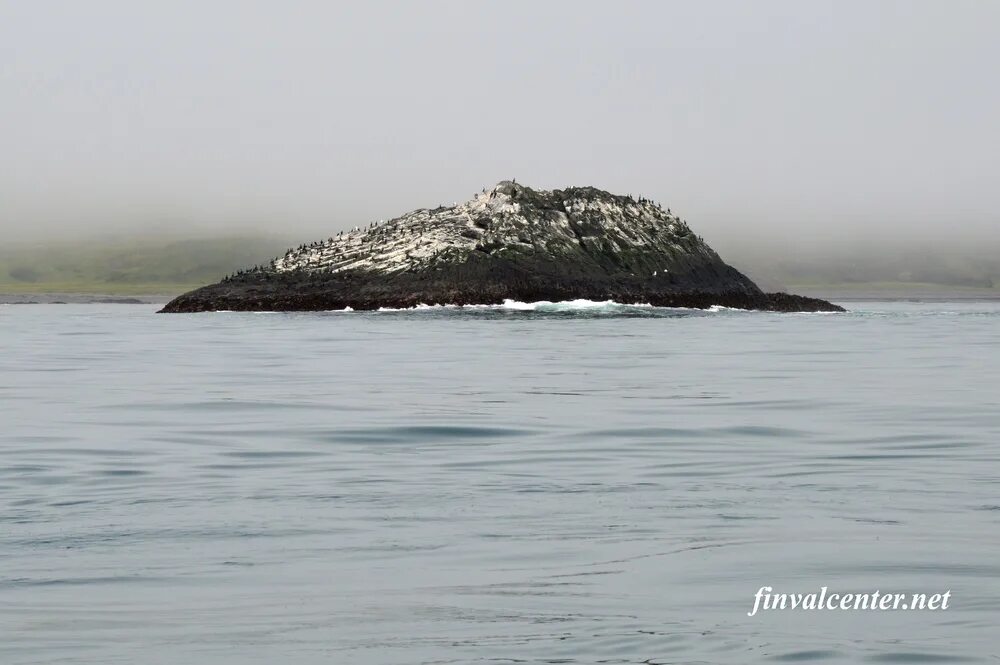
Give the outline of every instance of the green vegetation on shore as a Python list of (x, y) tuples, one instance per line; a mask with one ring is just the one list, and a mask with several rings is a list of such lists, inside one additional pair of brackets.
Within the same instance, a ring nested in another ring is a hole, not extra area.
[(182, 239), (172, 238), (139, 238), (91, 239), (74, 243), (37, 243), (0, 247), (0, 293), (95, 293), (121, 295), (176, 294), (216, 281), (235, 270), (267, 261), (284, 251), (289, 244), (288, 240), (267, 236), (234, 236), (226, 237)]
[(778, 247), (750, 245), (723, 249), (723, 256), (760, 284), (773, 284), (788, 287), (818, 288), (842, 290), (925, 290), (930, 289), (995, 291), (1000, 289), (1000, 247), (989, 240), (975, 246), (958, 244), (933, 246), (932, 242), (900, 238), (899, 244), (865, 244), (862, 239), (828, 247), (814, 246), (805, 249), (781, 251)]
[[(127, 296), (152, 295), (173, 296), (216, 281), (240, 269), (267, 262), (309, 237), (249, 234), (211, 237), (97, 237), (79, 241), (49, 241), (0, 246), (0, 294), (101, 294)], [(990, 248), (933, 252), (845, 251), (807, 256), (793, 253), (778, 258), (769, 250), (735, 246), (722, 252), (724, 258), (747, 274), (764, 289), (819, 294), (896, 294), (1000, 296), (1000, 256)]]
[(1000, 287), (976, 286), (927, 282), (907, 282), (901, 281), (839, 282), (804, 281), (788, 283), (784, 285), (787, 289), (812, 290), (820, 289), (848, 293), (854, 291), (875, 292), (884, 291), (915, 292), (920, 291), (950, 293), (966, 293), (970, 294), (983, 293), (993, 293), (1000, 294)]

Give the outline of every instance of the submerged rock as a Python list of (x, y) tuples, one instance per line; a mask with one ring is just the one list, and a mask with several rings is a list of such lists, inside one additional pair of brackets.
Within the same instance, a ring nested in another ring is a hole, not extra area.
[(164, 306), (163, 312), (230, 310), (312, 311), (351, 308), (357, 310), (410, 307), (420, 304), (498, 304), (508, 299), (527, 302), (584, 299), (665, 306), (706, 308), (715, 305), (772, 311), (843, 311), (840, 307), (819, 299), (763, 292), (749, 278), (727, 264), (676, 215), (652, 201), (613, 194), (590, 187), (543, 191), (504, 181), (464, 203), (432, 209), (418, 209), (390, 221), (374, 223), (290, 250), (267, 265), (242, 271), (217, 283), (182, 295)]

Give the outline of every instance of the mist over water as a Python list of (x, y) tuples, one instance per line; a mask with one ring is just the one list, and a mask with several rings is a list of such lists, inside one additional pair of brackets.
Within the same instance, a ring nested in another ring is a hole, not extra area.
[(539, 189), (586, 185), (653, 198), (675, 209), (712, 243), (738, 245), (758, 239), (783, 254), (860, 237), (890, 249), (903, 237), (933, 249), (988, 239), (996, 248), (1000, 195), (995, 184), (1000, 92), (990, 82), (1000, 51), (994, 36), (1000, 5), (978, 1), (805, 3), (781, 0), (754, 3), (550, 2), (469, 3), (457, 2), (272, 5), (264, 3), (143, 3), (94, 1), (0, 4), (0, 103), (6, 121), (0, 126), (0, 230), (4, 241), (135, 233), (287, 232), (298, 243), (417, 208), (453, 203), (509, 177)]
[[(154, 315), (152, 306), (0, 306), (0, 597), (0, 659), (4, 664), (121, 662), (214, 663), (650, 662), (993, 662), (999, 654), (994, 629), (1000, 584), (996, 466), (1000, 459), (1000, 304), (980, 303), (849, 303), (850, 313), (783, 315), (734, 311), (687, 311), (588, 303), (375, 313)], [(748, 618), (757, 588), (767, 585), (780, 592), (953, 592), (949, 610), (934, 612), (766, 612)]]

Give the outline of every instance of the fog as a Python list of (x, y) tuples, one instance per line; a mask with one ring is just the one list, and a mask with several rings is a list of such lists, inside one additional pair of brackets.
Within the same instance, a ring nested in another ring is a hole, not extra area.
[(1000, 89), (998, 85), (1000, 3), (982, 2), (457, 2), (4, 2), (0, 2), (0, 242), (118, 233), (208, 233), (269, 230), (305, 238), (419, 208), (463, 199), (506, 177), (543, 189), (583, 184), (654, 198), (682, 214), (705, 238), (723, 248), (756, 242), (780, 252), (853, 243), (947, 247), (999, 245)]

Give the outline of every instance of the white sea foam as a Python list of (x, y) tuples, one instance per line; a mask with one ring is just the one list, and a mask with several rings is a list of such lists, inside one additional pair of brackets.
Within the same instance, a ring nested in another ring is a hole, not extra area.
[[(541, 301), (527, 302), (507, 299), (501, 304), (469, 304), (465, 305), (449, 304), (440, 304), (430, 305), (421, 303), (413, 307), (405, 308), (397, 308), (381, 307), (376, 312), (405, 312), (454, 309), (463, 310), (529, 311), (546, 312), (598, 312), (605, 311), (609, 312), (624, 311), (635, 309), (649, 310), (658, 309), (673, 309), (686, 310), (690, 308), (658, 308), (648, 303), (620, 303), (612, 300), (596, 301), (585, 299), (577, 299), (565, 301)], [(714, 311), (691, 309), (691, 311)]]
[(845, 308), (845, 311), (816, 311), (794, 312), (788, 312), (784, 314), (816, 315), (836, 315), (849, 313), (852, 311)]
[[(684, 311), (698, 313), (753, 312), (749, 310), (718, 305), (713, 305), (707, 308), (673, 307), (658, 307), (648, 303), (620, 303), (612, 300), (596, 301), (585, 299), (578, 299), (563, 301), (541, 301), (527, 302), (507, 299), (501, 304), (431, 304), (420, 303), (412, 307), (400, 308), (381, 307), (375, 312), (403, 312), (461, 310), (488, 310), (497, 311), (555, 313), (587, 312), (592, 313), (625, 313), (636, 310), (649, 311)], [(326, 310), (330, 312), (349, 313), (356, 312), (354, 308), (347, 306), (341, 310)], [(240, 313), (263, 314), (278, 314), (283, 312), (273, 311), (248, 311)], [(803, 314), (817, 313), (826, 314), (839, 312), (803, 312)], [(219, 310), (219, 312), (233, 312), (233, 310)]]
[(594, 301), (586, 299), (577, 299), (566, 301), (547, 301), (525, 302), (506, 299), (503, 304), (495, 307), (502, 309), (521, 311), (542, 311), (559, 312), (570, 311), (619, 310), (625, 308), (653, 308), (649, 303), (619, 303), (611, 300), (601, 301)]

